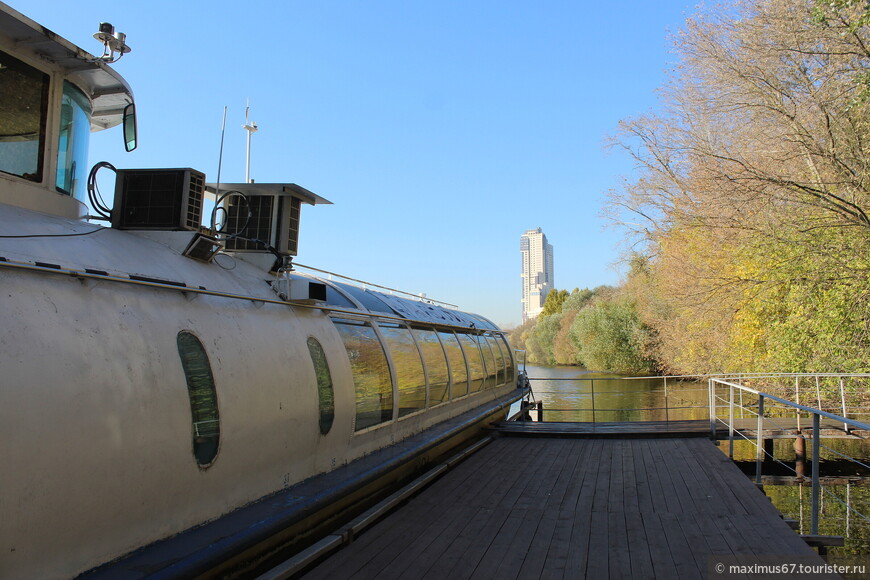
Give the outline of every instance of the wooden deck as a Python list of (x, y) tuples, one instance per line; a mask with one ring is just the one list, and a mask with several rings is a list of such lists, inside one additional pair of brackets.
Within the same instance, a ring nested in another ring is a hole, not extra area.
[(368, 578), (458, 579), (463, 578), (710, 578), (717, 562), (753, 564), (758, 557), (777, 556), (777, 561), (824, 564), (820, 557), (785, 523), (767, 498), (710, 441), (701, 438), (603, 439), (499, 437), (348, 545), (305, 574), (305, 579)]

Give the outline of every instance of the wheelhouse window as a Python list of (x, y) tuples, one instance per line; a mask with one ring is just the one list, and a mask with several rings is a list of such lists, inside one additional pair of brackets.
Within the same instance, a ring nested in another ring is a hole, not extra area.
[(187, 383), (192, 419), (193, 452), (197, 462), (202, 467), (208, 467), (213, 461), (218, 451), (220, 436), (220, 427), (217, 397), (213, 375), (205, 349), (199, 339), (189, 331), (180, 331), (177, 336), (177, 346)]
[(89, 141), (92, 109), (89, 100), (80, 90), (65, 80), (64, 85), (61, 109), (56, 184), (58, 191), (72, 195), (84, 203), (86, 200), (86, 182), (88, 146)]
[(426, 384), (424, 370), (420, 355), (410, 329), (398, 325), (383, 323), (377, 323), (384, 337), (392, 361), (397, 383), (399, 402), (399, 418), (426, 408)]
[(368, 324), (342, 320), (335, 320), (336, 327), (343, 340), (350, 362), (353, 376), (356, 399), (355, 430), (357, 431), (392, 420), (393, 404), (392, 385), (385, 352), (374, 329)]
[(41, 182), (42, 178), (49, 93), (49, 76), (0, 50), (0, 171), (36, 182)]
[(314, 366), (317, 385), (319, 412), (319, 426), (321, 434), (325, 435), (329, 433), (334, 421), (334, 391), (328, 364), (325, 353), (320, 343), (314, 337), (309, 337), (307, 343), (310, 355)]
[(429, 394), (429, 405), (434, 406), (449, 400), (449, 392), (448, 388), (449, 376), (447, 362), (441, 344), (435, 331), (430, 329), (414, 329), (413, 332), (424, 358), (428, 378)]
[(439, 336), (444, 347), (448, 359), (451, 378), (451, 396), (455, 399), (468, 394), (469, 387), (466, 363), (459, 341), (454, 333), (447, 332), (439, 332)]

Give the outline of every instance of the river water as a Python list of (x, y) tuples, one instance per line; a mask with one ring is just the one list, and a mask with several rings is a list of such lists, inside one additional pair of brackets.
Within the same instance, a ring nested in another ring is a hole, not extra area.
[[(660, 378), (627, 380), (613, 374), (593, 372), (573, 367), (549, 367), (526, 365), (535, 400), (543, 402), (543, 421), (632, 421), (698, 419), (709, 420), (708, 386), (706, 381), (680, 381)], [(866, 564), (870, 568), (870, 442), (852, 439), (822, 439), (823, 448), (820, 454), (820, 473), (826, 482), (821, 495), (818, 534), (844, 536), (846, 546), (829, 548), (828, 562), (843, 564)], [(784, 517), (799, 521), (800, 533), (809, 534), (811, 530), (811, 487), (808, 477), (805, 483), (795, 482), (795, 455), (793, 438), (774, 440), (773, 454), (776, 461), (768, 461), (763, 466), (764, 476), (778, 476), (789, 484), (764, 483), (763, 490)], [(749, 476), (754, 478), (756, 449), (754, 442), (735, 441), (734, 458), (738, 466)], [(806, 474), (810, 475), (811, 440), (807, 439), (806, 446), (807, 459)], [(719, 448), (727, 455), (729, 442), (723, 440)], [(858, 459), (858, 463), (843, 458), (839, 454)]]

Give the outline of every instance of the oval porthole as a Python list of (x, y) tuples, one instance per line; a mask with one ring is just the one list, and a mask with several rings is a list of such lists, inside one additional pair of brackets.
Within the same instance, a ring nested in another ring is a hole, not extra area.
[(325, 353), (321, 345), (315, 338), (309, 336), (307, 343), (310, 355), (314, 366), (317, 384), (318, 399), (319, 405), (319, 426), (321, 434), (325, 435), (330, 431), (334, 421), (334, 391), (328, 364)]
[(199, 339), (192, 332), (182, 331), (177, 334), (177, 345), (187, 383), (192, 419), (193, 452), (199, 466), (206, 467), (212, 463), (218, 451), (220, 436), (220, 425), (216, 391), (213, 376), (205, 349)]

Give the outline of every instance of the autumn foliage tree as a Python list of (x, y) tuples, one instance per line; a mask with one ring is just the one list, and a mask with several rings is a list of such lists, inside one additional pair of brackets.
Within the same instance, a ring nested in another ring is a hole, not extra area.
[(870, 11), (865, 3), (852, 0), (740, 0), (732, 5), (709, 10), (689, 19), (674, 43), (678, 63), (662, 92), (662, 110), (624, 121), (614, 144), (629, 152), (640, 168), (639, 174), (612, 193), (608, 209), (611, 218), (634, 234), (645, 266), (626, 282), (641, 319), (654, 333), (653, 355), (662, 367), (674, 371), (866, 371), (870, 336), (870, 217)]

